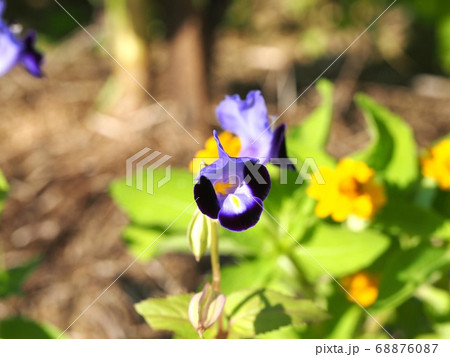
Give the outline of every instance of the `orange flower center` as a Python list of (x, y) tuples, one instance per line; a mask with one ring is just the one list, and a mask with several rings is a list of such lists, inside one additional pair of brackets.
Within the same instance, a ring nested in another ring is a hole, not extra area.
[(344, 179), (339, 182), (339, 191), (344, 195), (351, 197), (357, 197), (363, 194), (363, 185), (356, 180), (356, 179), (352, 177), (347, 177), (349, 178)]

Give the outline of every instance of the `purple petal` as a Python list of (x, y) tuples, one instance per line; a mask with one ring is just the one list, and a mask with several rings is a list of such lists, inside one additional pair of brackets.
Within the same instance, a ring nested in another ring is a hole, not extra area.
[(270, 175), (266, 167), (263, 165), (249, 161), (246, 164), (244, 171), (245, 181), (251, 192), (253, 196), (263, 200), (267, 197), (270, 191), (271, 187), (271, 182)]
[(216, 110), (216, 114), (223, 129), (229, 131), (238, 136), (241, 142), (241, 149), (240, 156), (259, 158), (267, 157), (269, 150), (272, 137), (272, 133), (270, 129), (266, 105), (263, 97), (260, 91), (250, 91), (243, 101), (238, 95), (228, 96), (221, 102)]
[(6, 5), (4, 1), (5, 0), (0, 0), (0, 20), (1, 22), (1, 18), (6, 7)]
[(224, 159), (229, 159), (230, 157), (225, 151), (222, 145), (218, 136), (218, 134), (216, 130), (213, 130), (213, 135), (216, 142), (218, 148), (219, 158)]
[(23, 43), (17, 40), (6, 25), (0, 20), (0, 76), (4, 75), (12, 69), (18, 62), (20, 58), (20, 55), (24, 47)]
[[(283, 167), (286, 167), (291, 170), (296, 170), (295, 166), (292, 163), (288, 158), (287, 154), (285, 136), (286, 124), (281, 124), (283, 125), (278, 126), (274, 132), (271, 144), (270, 159), (282, 159), (280, 160), (287, 159), (286, 163), (283, 163)], [(274, 164), (280, 166), (275, 161)]]
[(29, 72), (33, 75), (37, 77), (42, 77), (42, 73), (41, 68), (43, 61), (43, 55), (36, 50), (35, 47), (36, 40), (36, 36), (35, 32), (30, 32), (26, 37), (24, 41), (24, 46), (25, 46), (21, 55), (21, 59), (22, 63)]
[(201, 212), (211, 218), (215, 220), (218, 216), (220, 208), (218, 200), (212, 184), (205, 176), (201, 176), (198, 183), (194, 187), (194, 197), (196, 201), (198, 207)]
[(242, 231), (251, 228), (258, 222), (263, 210), (263, 202), (258, 198), (242, 193), (235, 193), (235, 194), (227, 196), (219, 213), (218, 218), (220, 223), (223, 227), (233, 231)]

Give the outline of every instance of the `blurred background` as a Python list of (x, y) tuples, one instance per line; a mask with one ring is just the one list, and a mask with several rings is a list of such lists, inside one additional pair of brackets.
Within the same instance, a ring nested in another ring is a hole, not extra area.
[[(128, 221), (108, 196), (108, 186), (112, 180), (125, 176), (125, 160), (146, 146), (172, 156), (172, 165), (187, 166), (194, 153), (201, 148), (174, 120), (182, 124), (201, 145), (217, 124), (213, 110), (225, 94), (246, 94), (249, 89), (262, 89), (272, 115), (281, 114), (301, 93), (306, 92), (280, 118), (289, 124), (299, 122), (318, 104), (319, 98), (314, 89), (304, 91), (392, 2), (377, 0), (97, 0), (57, 1), (96, 39), (97, 43), (53, 0), (8, 0), (5, 19), (38, 30), (39, 48), (45, 52), (44, 80), (32, 79), (21, 67), (0, 79), (0, 166), (11, 187), (0, 225), (1, 243), (6, 266), (14, 266), (38, 256), (41, 262), (25, 284), (23, 297), (13, 297), (0, 301), (0, 318), (19, 313), (54, 325), (63, 330), (134, 260), (121, 242), (120, 233)], [(446, 0), (399, 0), (323, 75), (336, 85), (333, 129), (328, 151), (339, 158), (364, 145), (368, 139), (362, 116), (352, 104), (353, 94), (364, 91), (402, 117), (412, 126), (419, 143), (423, 148), (450, 131), (450, 2)], [(164, 333), (152, 331), (134, 311), (133, 304), (143, 298), (196, 290), (207, 267), (197, 265), (191, 256), (167, 255), (145, 264), (135, 264), (67, 333), (74, 338), (129, 338), (166, 337)], [(153, 100), (157, 99), (170, 115)]]

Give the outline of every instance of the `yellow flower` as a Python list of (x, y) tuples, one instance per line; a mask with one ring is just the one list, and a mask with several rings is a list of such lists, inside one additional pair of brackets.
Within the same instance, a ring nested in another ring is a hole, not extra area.
[[(364, 272), (360, 272), (356, 274), (342, 279), (342, 284), (349, 294), (360, 303), (363, 307), (367, 307), (373, 304), (376, 300), (378, 296), (379, 292), (378, 285), (379, 287), (379, 279), (375, 276), (371, 274)], [(353, 302), (354, 301), (351, 297), (347, 295), (347, 299)]]
[[(206, 141), (204, 149), (196, 152), (195, 159), (191, 161), (189, 167), (191, 172), (198, 174), (203, 165), (210, 165), (219, 157), (217, 145), (215, 141), (213, 135)], [(232, 157), (238, 157), (239, 153), (241, 149), (241, 144), (239, 138), (235, 136), (230, 132), (225, 131), (219, 134), (219, 139), (226, 153)]]
[(445, 139), (435, 146), (430, 149), (427, 154), (422, 160), (422, 171), (424, 176), (434, 179), (442, 190), (450, 190), (450, 139)]
[(315, 178), (307, 191), (308, 195), (318, 201), (315, 210), (316, 215), (321, 218), (325, 218), (329, 216), (336, 222), (342, 222), (346, 220), (350, 214), (365, 219), (370, 219), (386, 201), (383, 187), (375, 183), (374, 178), (374, 170), (368, 167), (364, 162), (357, 161), (347, 158), (339, 162), (336, 169), (325, 167), (320, 168), (320, 172), (325, 182), (324, 184), (319, 184)]

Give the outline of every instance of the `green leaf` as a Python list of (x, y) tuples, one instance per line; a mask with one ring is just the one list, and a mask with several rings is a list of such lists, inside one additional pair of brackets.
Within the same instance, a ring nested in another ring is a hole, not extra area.
[(434, 319), (443, 321), (450, 319), (450, 295), (448, 291), (428, 284), (425, 284), (419, 287), (415, 295), (418, 298), (423, 302), (426, 308), (429, 313)]
[(162, 235), (164, 229), (160, 228), (144, 227), (133, 224), (129, 224), (124, 230), (122, 234), (125, 243), (131, 254), (137, 257), (139, 256), (140, 261), (145, 262), (153, 258), (166, 253), (171, 252), (185, 253), (189, 252), (187, 240), (185, 232), (182, 232), (169, 230)]
[[(59, 337), (62, 332), (55, 327), (49, 324), (39, 323), (26, 318), (19, 316), (11, 317), (0, 321), (0, 339), (55, 339)], [(61, 338), (65, 338), (64, 334)]]
[(284, 295), (274, 291), (253, 289), (236, 292), (229, 295), (225, 307), (225, 313), (229, 322), (229, 338), (247, 338), (279, 329), (285, 326), (291, 326), (296, 327), (305, 325), (308, 323), (320, 321), (327, 317), (326, 313), (315, 305), (311, 301)]
[(267, 284), (276, 273), (277, 271), (276, 260), (266, 258), (242, 263), (234, 266), (229, 266), (222, 269), (221, 274), (221, 284), (222, 292), (226, 295), (238, 290), (249, 288), (261, 288), (268, 285)]
[(357, 305), (353, 304), (340, 316), (338, 320), (334, 326), (333, 330), (327, 338), (332, 339), (345, 339), (354, 338), (357, 329), (361, 320), (362, 315), (366, 313)]
[(390, 241), (388, 237), (378, 232), (369, 230), (358, 232), (353, 232), (340, 226), (333, 225), (322, 223), (317, 226), (315, 230), (311, 233), (311, 237), (302, 244), (315, 260), (312, 259), (306, 251), (299, 246), (295, 248), (294, 257), (303, 270), (309, 280), (314, 281), (319, 277), (327, 273), (319, 266), (321, 265), (333, 276), (337, 278), (349, 275), (369, 266), (382, 254), (386, 251), (390, 244)]
[(437, 248), (424, 244), (413, 249), (402, 251), (398, 251), (391, 255), (385, 264), (385, 268), (382, 274), (379, 290), (379, 297), (369, 310), (377, 313), (386, 309), (392, 309), (398, 306), (412, 296), (419, 285), (425, 283), (430, 274), (445, 267), (450, 266), (450, 251), (444, 248)]
[(4, 201), (5, 201), (7, 197), (7, 193), (9, 189), (9, 186), (1, 170), (0, 171), (0, 214), (2, 213), (4, 206)]
[(280, 328), (279, 329), (260, 334), (256, 335), (255, 338), (258, 339), (298, 339), (302, 337), (302, 334), (305, 328), (305, 326), (296, 327), (290, 326), (284, 326)]
[(21, 289), (23, 284), (26, 279), (36, 268), (39, 264), (39, 259), (34, 259), (22, 265), (5, 271), (0, 271), (0, 298), (5, 298), (12, 295), (21, 295), (22, 291)]
[(317, 88), (322, 98), (322, 102), (318, 108), (307, 118), (297, 126), (293, 128), (288, 132), (287, 139), (287, 145), (289, 156), (298, 158), (300, 165), (305, 158), (313, 158), (318, 165), (335, 166), (334, 160), (326, 153), (325, 148), (328, 140), (332, 118), (333, 102), (333, 87), (332, 83), (326, 80), (322, 80), (317, 83)]
[[(169, 229), (162, 235), (164, 228), (160, 227), (147, 227), (138, 225), (132, 223), (126, 227), (122, 233), (123, 239), (130, 252), (142, 262), (148, 261), (154, 258), (167, 253), (186, 253), (191, 254), (188, 244), (186, 232), (176, 229)], [(232, 255), (238, 257), (255, 256), (264, 251), (261, 246), (265, 245), (266, 237), (258, 227), (254, 227), (244, 232), (231, 232), (224, 229), (220, 229), (220, 251), (222, 255)]]
[(400, 197), (392, 197), (377, 215), (375, 219), (374, 223), (386, 230), (391, 234), (407, 234), (411, 236), (428, 237), (435, 237), (443, 239), (450, 240), (450, 220), (444, 218), (432, 210), (426, 209), (418, 206), (413, 203), (404, 200)]
[(360, 93), (356, 98), (356, 102), (363, 112), (366, 118), (372, 138), (371, 144), (365, 149), (353, 156), (357, 159), (365, 161), (368, 165), (376, 170), (381, 172), (385, 180), (389, 183), (400, 188), (404, 188), (410, 185), (418, 179), (419, 172), (418, 165), (417, 148), (412, 129), (398, 116), (379, 104), (369, 97)]
[[(183, 294), (166, 297), (168, 298), (154, 298), (143, 301), (135, 305), (136, 310), (154, 330), (164, 330), (173, 331), (178, 338), (199, 338), (197, 333), (189, 321), (188, 312), (189, 302), (193, 295), (191, 294)], [(212, 328), (205, 332), (204, 337), (207, 338), (214, 335), (214, 329)]]
[[(136, 178), (133, 178), (133, 183), (132, 187), (126, 185), (126, 180), (120, 180), (113, 183), (110, 188), (111, 195), (120, 208), (128, 215), (133, 222), (142, 226), (156, 227), (166, 228), (173, 223), (172, 229), (185, 230), (192, 216), (195, 207), (193, 195), (193, 179), (192, 174), (185, 170), (177, 169), (171, 169), (171, 179), (160, 188), (155, 188), (153, 194), (147, 193), (147, 175), (144, 171), (143, 180), (143, 191), (136, 189)], [(158, 169), (153, 172), (153, 182), (160, 182), (166, 175), (165, 169)]]
[(333, 84), (327, 80), (320, 80), (316, 87), (322, 98), (322, 102), (319, 107), (312, 112), (302, 123), (291, 131), (289, 143), (293, 141), (297, 142), (303, 146), (311, 148), (322, 149), (327, 145), (332, 117), (333, 103)]
[(450, 16), (447, 12), (447, 16), (441, 19), (437, 25), (437, 36), (438, 52), (440, 59), (442, 68), (448, 75), (450, 72), (450, 45), (448, 39), (450, 35)]

